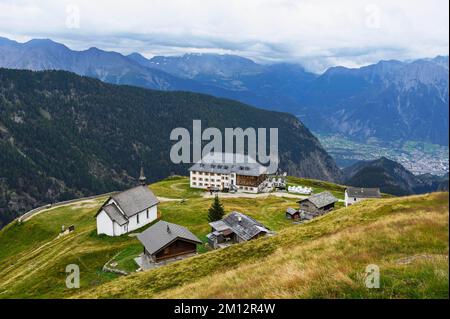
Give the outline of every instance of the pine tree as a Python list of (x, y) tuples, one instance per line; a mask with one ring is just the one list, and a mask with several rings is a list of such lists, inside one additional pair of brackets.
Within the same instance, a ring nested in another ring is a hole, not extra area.
[(208, 211), (208, 218), (209, 222), (212, 222), (217, 221), (222, 219), (224, 215), (224, 209), (222, 204), (220, 201), (218, 196), (216, 195), (212, 204)]

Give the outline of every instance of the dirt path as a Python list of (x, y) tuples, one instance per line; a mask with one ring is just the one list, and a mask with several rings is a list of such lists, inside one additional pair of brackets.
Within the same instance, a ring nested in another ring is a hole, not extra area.
[[(77, 208), (81, 208), (81, 206), (85, 206), (87, 204), (92, 206), (92, 207), (96, 205), (98, 199), (89, 199), (87, 200), (81, 200), (77, 202), (75, 202), (64, 204), (60, 204), (56, 203), (49, 208), (40, 210), (31, 215), (26, 217), (27, 218), (22, 219), (22, 222), (25, 222), (38, 215), (42, 213), (50, 212), (51, 211), (55, 209), (68, 206), (72, 206)], [(100, 199), (103, 196), (99, 196)]]

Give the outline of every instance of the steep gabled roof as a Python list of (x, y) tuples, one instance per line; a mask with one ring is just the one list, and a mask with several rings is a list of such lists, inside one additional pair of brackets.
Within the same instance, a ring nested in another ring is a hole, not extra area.
[(346, 189), (346, 191), (349, 197), (362, 198), (381, 198), (380, 188), (362, 188), (350, 187)]
[(138, 186), (112, 196), (111, 197), (117, 204), (127, 217), (131, 217), (139, 212), (143, 211), (158, 204), (159, 202), (155, 195), (147, 187), (143, 186)]
[(201, 244), (202, 242), (193, 234), (186, 228), (182, 226), (176, 224), (170, 223), (163, 221), (159, 221), (137, 236), (138, 240), (142, 243), (147, 251), (151, 254), (156, 253), (174, 241), (178, 239), (184, 240), (195, 243)]
[(304, 201), (309, 201), (315, 205), (319, 209), (326, 206), (334, 203), (338, 201), (338, 199), (332, 195), (329, 191), (325, 191), (311, 196), (305, 199), (298, 201), (298, 203), (300, 203)]
[(265, 232), (268, 233), (269, 231), (266, 227), (257, 221), (250, 217), (239, 212), (234, 211), (225, 217), (220, 221), (211, 223), (210, 224), (213, 228), (220, 231), (213, 226), (220, 226), (220, 228), (224, 228), (224, 225), (228, 226), (235, 234), (244, 240), (249, 240), (251, 239), (261, 232)]
[(128, 219), (123, 215), (122, 214), (114, 203), (113, 203), (103, 207), (103, 209), (110, 218), (111, 220), (116, 222), (117, 223), (121, 226), (126, 224), (127, 222), (128, 224)]

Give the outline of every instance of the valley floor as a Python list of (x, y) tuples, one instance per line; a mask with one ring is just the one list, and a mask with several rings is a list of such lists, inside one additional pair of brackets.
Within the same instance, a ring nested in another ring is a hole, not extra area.
[(386, 144), (356, 142), (342, 136), (315, 133), (324, 147), (335, 160), (340, 167), (347, 167), (359, 161), (367, 161), (385, 157), (395, 161), (401, 164), (407, 169), (416, 175), (429, 173), (434, 175), (441, 176), (449, 172), (449, 150), (448, 146), (444, 146), (420, 142), (411, 141)]

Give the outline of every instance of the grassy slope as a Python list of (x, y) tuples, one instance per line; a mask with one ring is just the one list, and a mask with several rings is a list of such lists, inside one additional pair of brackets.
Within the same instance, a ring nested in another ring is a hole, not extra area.
[[(219, 298), (226, 297), (263, 298), (267, 297), (282, 298), (316, 298), (320, 297), (357, 298), (367, 297), (398, 298), (448, 298), (448, 192), (435, 194), (364, 202), (346, 209), (340, 209), (306, 224), (287, 228), (270, 238), (264, 238), (205, 254), (158, 269), (121, 278), (82, 293), (76, 297), (122, 297)], [(376, 263), (381, 269), (381, 289), (367, 289), (363, 284), (365, 266)]]
[[(117, 278), (119, 276), (101, 271), (103, 265), (115, 256), (120, 266), (126, 270), (134, 270), (133, 256), (142, 250), (140, 243), (134, 238), (124, 236), (117, 238), (96, 235), (94, 215), (106, 198), (102, 197), (96, 200), (53, 208), (38, 215), (23, 224), (12, 223), (0, 231), (0, 298), (69, 297), (80, 291), (68, 290), (65, 286), (65, 266), (74, 263), (80, 266), (82, 291)], [(188, 188), (188, 179), (178, 177), (151, 185), (151, 189), (159, 196), (187, 199), (183, 204), (178, 201), (160, 203), (159, 208), (164, 220), (186, 226), (203, 240), (209, 229), (207, 218), (207, 210), (212, 201), (202, 198), (200, 192)], [(271, 197), (263, 200), (247, 198), (223, 200), (226, 211), (237, 210), (242, 211), (266, 224), (270, 229), (279, 230), (293, 224), (283, 218), (286, 207), (296, 206), (295, 199)], [(57, 238), (62, 224), (76, 226), (76, 231), (68, 236)]]
[(200, 197), (203, 191), (199, 189), (191, 189), (189, 186), (189, 179), (185, 177), (181, 176), (174, 176), (165, 179), (154, 184), (150, 185), (150, 189), (158, 196), (163, 197), (177, 199), (181, 199), (196, 198)]
[[(342, 209), (304, 225), (295, 225), (284, 219), (284, 209), (289, 206), (296, 206), (295, 199), (270, 197), (266, 199), (232, 198), (223, 200), (226, 211), (241, 210), (279, 232), (277, 236), (233, 246), (227, 249), (211, 252), (149, 272), (122, 277), (101, 271), (103, 264), (117, 255), (122, 267), (133, 268), (132, 256), (141, 249), (136, 239), (127, 236), (112, 238), (96, 235), (94, 214), (105, 198), (51, 209), (20, 225), (13, 223), (0, 231), (0, 298), (85, 297), (317, 297), (359, 297), (363, 296), (384, 297), (436, 297), (448, 295), (448, 261), (444, 256), (448, 255), (448, 194), (429, 195), (362, 203), (347, 209)], [(206, 218), (210, 201), (200, 197), (201, 192), (189, 190), (187, 178), (175, 178), (151, 185), (152, 190), (159, 196), (187, 199), (184, 203), (178, 201), (161, 203), (159, 208), (165, 220), (185, 225), (203, 240), (209, 229)], [(362, 274), (367, 263), (376, 263), (381, 267), (383, 290), (369, 291), (360, 285)], [(73, 262), (81, 266), (81, 290), (65, 289), (65, 267)], [(65, 237), (56, 238), (62, 224), (76, 226), (76, 232)], [(397, 259), (427, 253), (429, 258), (419, 258), (406, 265), (400, 265)], [(338, 186), (321, 184), (314, 186), (337, 191)], [(301, 180), (302, 185), (309, 181)]]

